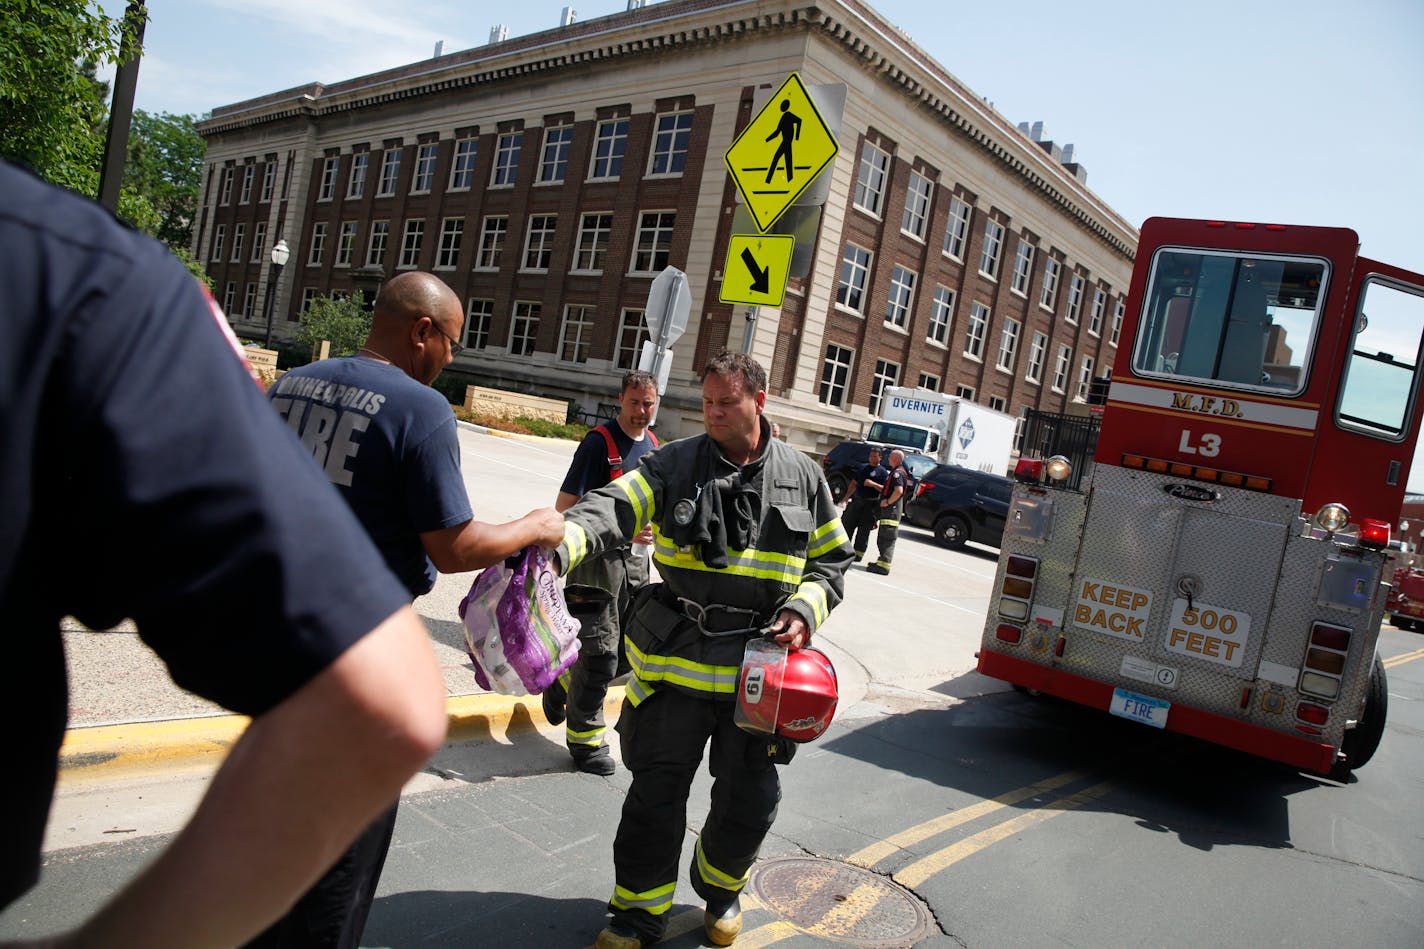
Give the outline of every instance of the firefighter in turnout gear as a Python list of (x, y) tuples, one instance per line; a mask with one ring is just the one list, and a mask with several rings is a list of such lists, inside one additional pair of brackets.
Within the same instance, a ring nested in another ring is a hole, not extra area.
[(877, 560), (865, 568), (870, 574), (888, 575), (893, 558), (898, 535), (900, 512), (908, 499), (906, 495), (911, 481), (910, 475), (904, 466), (904, 452), (896, 448), (890, 452), (887, 462), (889, 474), (884, 483), (880, 496), (876, 539), (877, 549)]
[(734, 723), (736, 684), (747, 640), (763, 634), (796, 649), (807, 644), (843, 596), (843, 575), (853, 555), (834, 500), (819, 470), (805, 455), (772, 437), (763, 416), (766, 372), (747, 355), (722, 352), (705, 367), (702, 386), (706, 434), (668, 443), (618, 480), (586, 494), (566, 512), (566, 537), (553, 556), (564, 572), (625, 543), (652, 524), (653, 554), (662, 582), (646, 585), (637, 596), (623, 635), (632, 673), (617, 726), (623, 761), (632, 776), (614, 845), (615, 889), (608, 906), (612, 919), (596, 940), (599, 949), (640, 949), (662, 938), (673, 901), (686, 825), (688, 792), (710, 738), (711, 806), (691, 857), (691, 885), (705, 902), (704, 927), (713, 945), (730, 946), (741, 929), (740, 893), (776, 813), (781, 791), (775, 764), (789, 762), (795, 745), (786, 738), (748, 733)]

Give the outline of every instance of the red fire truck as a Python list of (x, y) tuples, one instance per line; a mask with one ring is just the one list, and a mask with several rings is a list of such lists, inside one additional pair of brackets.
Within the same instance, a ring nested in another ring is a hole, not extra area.
[(1073, 455), (1025, 443), (980, 652), (978, 670), (1032, 692), (1046, 693), (1322, 774), (1341, 776), (1370, 760), (1383, 734), (1387, 702), (1385, 672), (1375, 648), (1389, 579), (1384, 551), (1399, 515), (1420, 424), (1424, 276), (1358, 256), (1358, 237), (1349, 229), (1154, 218), (1144, 224), (1095, 450)]

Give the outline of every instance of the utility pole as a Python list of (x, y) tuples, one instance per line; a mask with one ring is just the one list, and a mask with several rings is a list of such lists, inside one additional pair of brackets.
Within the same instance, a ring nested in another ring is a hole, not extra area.
[(146, 10), (141, 0), (130, 0), (126, 10), (109, 119), (98, 197), (99, 202), (111, 211), (116, 213), (121, 187), (146, 20)]

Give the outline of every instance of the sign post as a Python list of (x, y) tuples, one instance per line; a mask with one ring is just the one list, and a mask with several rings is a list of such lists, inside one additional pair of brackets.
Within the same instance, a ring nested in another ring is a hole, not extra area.
[(669, 265), (655, 278), (650, 288), (644, 318), (649, 334), (649, 340), (643, 344), (638, 369), (650, 372), (656, 377), (659, 396), (664, 393), (670, 369), (670, 354), (668, 347), (682, 335), (686, 328), (690, 311), (691, 298), (685, 273)]

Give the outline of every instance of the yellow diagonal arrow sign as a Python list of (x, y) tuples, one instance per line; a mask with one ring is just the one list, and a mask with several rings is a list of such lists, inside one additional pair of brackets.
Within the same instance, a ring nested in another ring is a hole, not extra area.
[(780, 307), (783, 299), (795, 242), (791, 235), (733, 234), (729, 238), (728, 252), (718, 299), (725, 303), (740, 303), (756, 306)]

